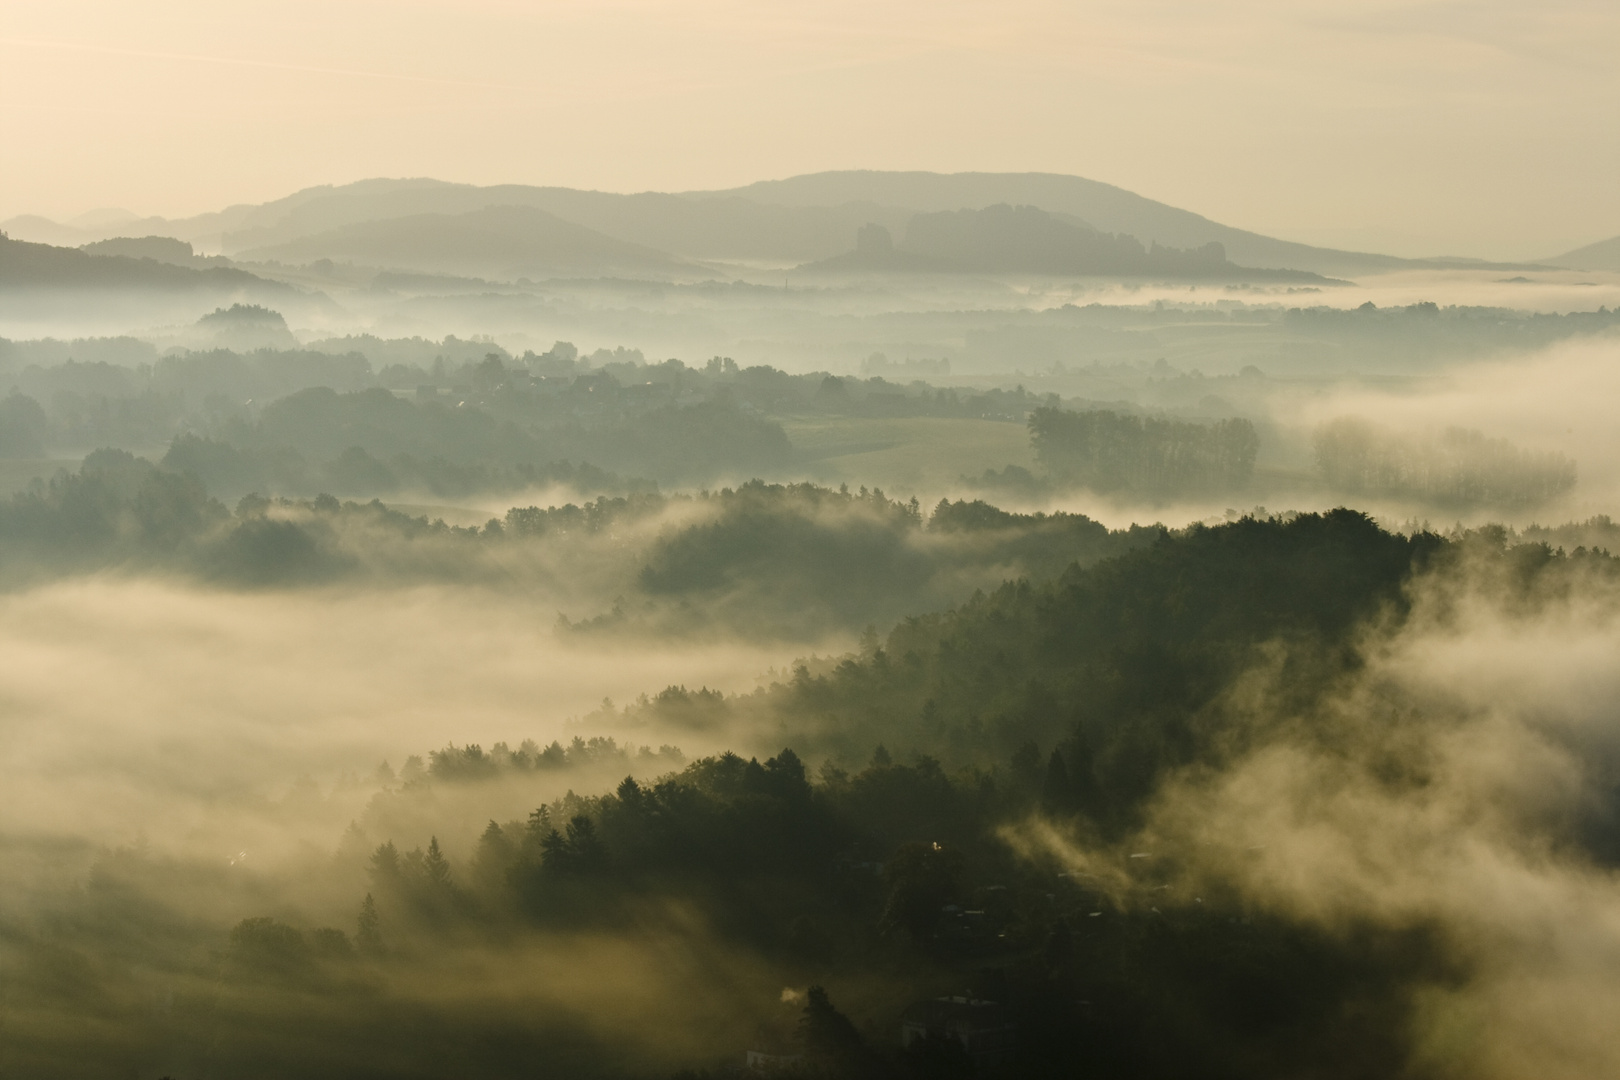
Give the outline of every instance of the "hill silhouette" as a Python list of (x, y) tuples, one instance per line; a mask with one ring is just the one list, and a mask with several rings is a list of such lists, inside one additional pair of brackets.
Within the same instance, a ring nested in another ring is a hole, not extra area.
[(265, 280), (246, 271), (225, 267), (193, 268), (125, 255), (98, 255), (76, 249), (19, 241), (0, 234), (0, 289), (144, 289), (164, 291), (202, 290), (227, 291), (249, 290), (270, 293), (291, 293), (287, 286)]
[(1070, 223), (1136, 239), (1142, 246), (1192, 250), (1219, 242), (1233, 262), (1248, 266), (1287, 268), (1341, 276), (1412, 267), (1456, 265), (1457, 260), (1415, 260), (1313, 247), (1234, 228), (1101, 182), (1061, 174), (844, 171), (812, 174), (721, 191), (627, 194), (514, 184), (482, 187), (423, 178), (370, 180), (309, 188), (261, 205), (237, 205), (193, 217), (63, 225), (29, 215), (0, 224), (19, 236), (80, 244), (137, 232), (192, 242), (205, 250), (256, 254), (353, 226), (425, 215), (459, 216), (500, 207), (539, 210), (617, 241), (687, 260), (737, 259), (796, 264), (828, 259), (848, 252), (848, 239), (863, 223), (874, 222), (898, 234), (915, 214), (979, 209), (1000, 204), (1036, 207)]
[(910, 214), (863, 203), (839, 207), (781, 207), (738, 198), (696, 199), (665, 193), (622, 194), (551, 187), (508, 185), (484, 187), (427, 180), (366, 181), (341, 187), (313, 189), (262, 207), (251, 215), (233, 215), (229, 228), (218, 235), (226, 250), (243, 251), (279, 244), (348, 225), (428, 213), (458, 215), (495, 206), (534, 208), (621, 241), (697, 259), (776, 259), (800, 261), (827, 257), (842, 251), (852, 230), (872, 219), (899, 227)]
[(496, 206), (458, 214), (429, 213), (357, 223), (242, 253), (244, 258), (298, 262), (328, 259), (401, 270), (461, 274), (547, 275), (558, 274), (668, 274), (695, 269), (689, 263), (655, 249), (622, 241), (533, 207)]
[(1620, 236), (1616, 236), (1543, 261), (1549, 264), (1579, 270), (1620, 272)]
[(1000, 204), (979, 210), (959, 210), (916, 214), (908, 223), (902, 243), (896, 248), (887, 229), (871, 223), (858, 232), (856, 251), (800, 269), (824, 272), (957, 272), (1130, 277), (1154, 276), (1193, 280), (1229, 280), (1319, 282), (1329, 280), (1305, 271), (1252, 269), (1230, 263), (1220, 242), (1211, 242), (1190, 250), (1144, 245), (1131, 236), (1103, 233), (1072, 217), (1061, 217), (1035, 207)]
[[(535, 208), (622, 241), (698, 259), (759, 259), (793, 263), (829, 257), (843, 251), (853, 230), (869, 220), (900, 228), (911, 214), (906, 210), (861, 203), (836, 207), (787, 207), (738, 198), (691, 198), (674, 194), (650, 192), (631, 194), (521, 185), (478, 186), (418, 178), (367, 180), (339, 186), (322, 185), (259, 205), (241, 205), (187, 219), (142, 219), (140, 228), (233, 253), (265, 249), (348, 226), (425, 214), (459, 215), (496, 206)], [(97, 239), (99, 234), (25, 215), (3, 223), (21, 235), (50, 242), (80, 244)], [(100, 235), (110, 236), (133, 227), (127, 222)]]
[(124, 236), (85, 244), (80, 249), (91, 255), (104, 256), (125, 256), (138, 259), (142, 258), (182, 266), (190, 266), (196, 258), (192, 245), (188, 242), (156, 235), (136, 238)]
[(1075, 176), (1041, 173), (971, 173), (889, 172), (860, 170), (816, 173), (710, 193), (711, 197), (737, 197), (787, 206), (830, 205), (862, 201), (926, 212), (978, 209), (997, 204), (1024, 205), (1077, 217), (1101, 232), (1129, 235), (1147, 245), (1192, 249), (1214, 242), (1222, 243), (1229, 258), (1244, 264), (1307, 270), (1330, 275), (1368, 273), (1415, 265), (1415, 261), (1382, 255), (1341, 251), (1284, 241), (1213, 222), (1201, 215), (1160, 203), (1115, 186)]

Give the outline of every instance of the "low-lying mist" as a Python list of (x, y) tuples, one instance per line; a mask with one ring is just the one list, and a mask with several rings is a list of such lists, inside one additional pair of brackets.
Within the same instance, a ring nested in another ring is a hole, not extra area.
[[(257, 863), (289, 854), (302, 842), (330, 845), (382, 785), (376, 771), (386, 760), (397, 773), (409, 757), (452, 743), (564, 743), (587, 731), (577, 722), (610, 698), (621, 703), (673, 683), (748, 691), (760, 675), (795, 658), (789, 648), (741, 641), (634, 643), (556, 633), (554, 610), (528, 597), (437, 587), (240, 594), (159, 580), (97, 577), (0, 596), (0, 629), (9, 661), (0, 680), (7, 718), (1, 737), (9, 775), (0, 799), (7, 834), (119, 845), (141, 842), (158, 852), (224, 862), (244, 851)], [(647, 730), (641, 744), (677, 744), (688, 756), (710, 751), (722, 734)], [(522, 797), (537, 804), (555, 794), (542, 785)], [(595, 781), (616, 780), (617, 760)], [(639, 770), (669, 768), (662, 759)]]
[(1135, 829), (1110, 841), (1046, 821), (1007, 827), (1006, 839), (1034, 859), (1055, 858), (1098, 890), (1113, 908), (1184, 922), (1217, 907), (1236, 920), (1278, 919), (1316, 927), (1335, 941), (1404, 940), (1413, 966), (1399, 988), (1412, 1075), (1585, 1077), (1610, 1073), (1620, 1064), (1609, 1019), (1620, 1002), (1620, 841), (1620, 661), (1620, 595), (1613, 575), (1595, 567), (1553, 587), (1526, 585), (1519, 573), (1466, 560), (1462, 567), (1415, 580), (1412, 611), (1398, 627), (1375, 621), (1357, 645), (1363, 661), (1326, 696), (1299, 710), (1284, 656), (1299, 643), (1277, 641), (1273, 655), (1231, 686), (1219, 708), (1225, 725), (1220, 756), (1166, 777)]
[(1187, 397), (1207, 382), (1205, 413), (1232, 410), (1251, 419), (1260, 434), (1258, 461), (1243, 483), (1156, 494), (1127, 488), (1108, 491), (1055, 488), (1038, 474), (988, 476), (950, 489), (1021, 509), (1083, 513), (1116, 529), (1134, 521), (1221, 521), (1258, 507), (1276, 511), (1352, 504), (1390, 523), (1439, 528), (1497, 522), (1521, 527), (1609, 515), (1620, 500), (1620, 440), (1607, 405), (1616, 393), (1620, 338), (1604, 332), (1501, 359), (1471, 359), (1435, 370), (1396, 375), (1347, 372), (1311, 379), (1238, 379), (1230, 386), (1180, 374)]
[(1299, 402), (1299, 415), (1308, 424), (1322, 424), (1344, 416), (1357, 417), (1416, 435), (1435, 435), (1449, 428), (1482, 431), (1493, 437), (1510, 439), (1533, 451), (1560, 453), (1575, 463), (1577, 475), (1573, 491), (1536, 509), (1544, 522), (1548, 517), (1578, 518), (1612, 511), (1620, 494), (1620, 430), (1614, 425), (1609, 405), (1620, 388), (1620, 337), (1604, 336), (1559, 344), (1525, 358), (1455, 367), (1411, 386), (1343, 385), (1314, 400)]

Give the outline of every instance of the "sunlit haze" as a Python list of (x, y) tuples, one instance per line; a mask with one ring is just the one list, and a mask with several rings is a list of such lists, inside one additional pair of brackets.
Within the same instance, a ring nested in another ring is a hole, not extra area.
[(1620, 3), (1565, 0), (908, 3), (522, 0), (0, 0), (0, 1080), (1594, 1080), (1620, 1067)]
[(10, 0), (0, 31), (0, 218), (31, 212), (64, 219), (107, 206), (172, 217), (276, 197), (306, 186), (380, 176), (577, 186), (615, 191), (712, 189), (829, 168), (1067, 172), (1112, 183), (1227, 224), (1315, 244), (1412, 256), (1546, 257), (1620, 232), (1614, 177), (1620, 174), (1619, 7), (1603, 0), (1384, 2), (1245, 0), (1231, 2), (800, 3), (464, 0), (113, 3), (108, 0)]

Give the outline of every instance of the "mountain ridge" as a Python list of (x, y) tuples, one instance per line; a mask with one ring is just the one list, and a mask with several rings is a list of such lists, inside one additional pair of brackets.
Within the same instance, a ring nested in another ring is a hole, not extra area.
[(67, 289), (142, 288), (168, 292), (199, 290), (221, 292), (247, 291), (264, 294), (291, 294), (293, 290), (282, 283), (270, 281), (239, 268), (218, 266), (195, 268), (120, 254), (100, 255), (76, 249), (16, 240), (0, 233), (0, 288), (24, 290), (46, 288)]
[(1545, 264), (1577, 270), (1620, 272), (1620, 235), (1572, 250), (1556, 257), (1542, 260)]
[(982, 208), (999, 203), (1031, 206), (1076, 217), (1098, 231), (1132, 236), (1143, 244), (1188, 249), (1219, 241), (1233, 260), (1265, 267), (1307, 270), (1324, 274), (1355, 274), (1427, 265), (1445, 260), (1418, 260), (1325, 248), (1281, 240), (1214, 222), (1204, 216), (1147, 198), (1111, 184), (1064, 173), (939, 173), (919, 171), (837, 170), (757, 182), (740, 188), (688, 193), (695, 197), (739, 196), (786, 204), (856, 198), (908, 206), (920, 213)]
[(814, 274), (875, 273), (957, 273), (1140, 278), (1217, 281), (1266, 281), (1316, 285), (1343, 284), (1309, 271), (1244, 267), (1229, 261), (1219, 240), (1183, 250), (1154, 242), (1147, 247), (1131, 235), (1104, 233), (1072, 215), (1057, 214), (1035, 207), (1002, 203), (979, 209), (921, 212), (912, 217), (898, 246), (887, 229), (874, 223), (858, 230), (855, 250), (797, 268), (800, 272)]
[[(374, 178), (343, 185), (318, 185), (262, 204), (241, 204), (183, 219), (144, 218), (80, 229), (28, 215), (0, 224), (34, 236), (50, 231), (56, 242), (82, 243), (119, 236), (160, 234), (232, 254), (265, 248), (364, 222), (421, 215), (470, 213), (496, 206), (525, 206), (613, 238), (687, 259), (758, 261), (793, 266), (847, 253), (854, 231), (870, 221), (898, 232), (915, 214), (984, 208), (1001, 203), (1034, 206), (1061, 218), (1075, 218), (1099, 232), (1131, 236), (1144, 245), (1190, 250), (1220, 242), (1231, 261), (1256, 268), (1303, 270), (1331, 276), (1350, 276), (1406, 268), (1460, 266), (1459, 260), (1418, 260), (1305, 245), (1235, 228), (1100, 181), (1054, 173), (947, 173), (852, 170), (813, 173), (722, 190), (624, 193), (516, 184), (482, 186), (423, 178)], [(1477, 268), (1508, 265), (1468, 262)]]
[(508, 276), (562, 273), (675, 273), (697, 269), (693, 264), (660, 250), (619, 240), (534, 207), (491, 206), (459, 214), (425, 213), (348, 224), (279, 244), (249, 249), (241, 254), (247, 261), (333, 259), (393, 270), (458, 274), (487, 272), (491, 269)]

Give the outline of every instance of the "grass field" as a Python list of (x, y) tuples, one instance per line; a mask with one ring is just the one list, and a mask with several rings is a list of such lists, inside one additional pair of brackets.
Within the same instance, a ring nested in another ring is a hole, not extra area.
[(808, 460), (803, 472), (820, 483), (877, 486), (892, 496), (928, 495), (956, 489), (962, 476), (977, 477), (987, 469), (1000, 469), (1011, 463), (1033, 469), (1034, 460), (1026, 427), (1022, 423), (973, 419), (919, 418), (879, 419), (853, 418), (780, 419), (791, 442)]

